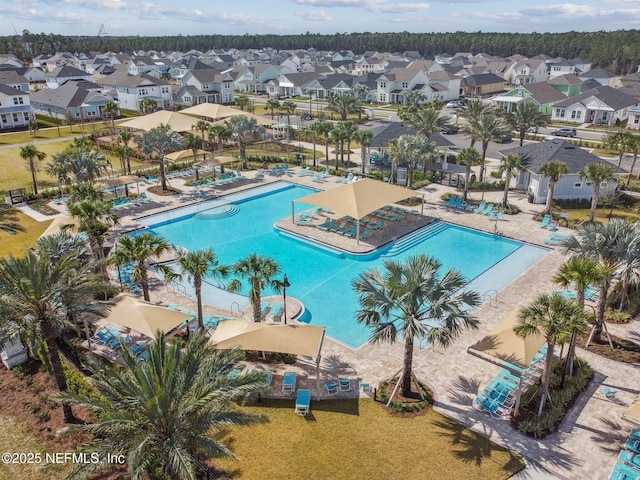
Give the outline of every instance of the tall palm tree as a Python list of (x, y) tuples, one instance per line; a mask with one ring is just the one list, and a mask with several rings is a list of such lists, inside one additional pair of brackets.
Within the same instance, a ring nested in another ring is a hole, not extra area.
[(341, 121), (346, 121), (349, 114), (357, 114), (359, 115), (364, 111), (360, 101), (351, 94), (349, 93), (343, 93), (341, 94), (331, 94), (327, 96), (328, 103), (325, 110), (339, 115)]
[(603, 143), (606, 148), (613, 150), (617, 152), (619, 157), (618, 164), (618, 169), (620, 169), (622, 159), (624, 155), (629, 149), (630, 145), (633, 141), (633, 134), (630, 132), (621, 130), (611, 132), (603, 139)]
[(248, 168), (248, 164), (246, 156), (246, 147), (248, 139), (254, 139), (258, 138), (260, 134), (264, 132), (264, 128), (258, 125), (256, 119), (242, 115), (238, 115), (230, 118), (227, 122), (227, 126), (232, 133), (232, 137), (238, 144), (240, 152), (240, 156), (242, 160), (244, 169)]
[[(457, 110), (457, 115), (463, 118), (470, 124), (478, 121), (482, 115), (491, 111), (491, 107), (486, 105), (479, 99), (472, 99), (464, 105)], [(474, 147), (476, 140), (475, 136), (470, 136), (470, 147)]]
[(548, 394), (555, 345), (565, 344), (573, 334), (579, 335), (585, 331), (587, 327), (585, 310), (577, 304), (558, 293), (540, 295), (528, 306), (521, 309), (518, 324), (513, 328), (516, 335), (526, 338), (531, 335), (540, 333), (545, 337), (547, 348), (544, 371), (539, 392), (540, 397), (538, 409), (538, 417), (542, 414)]
[[(628, 142), (628, 149), (633, 155), (632, 163), (626, 181), (626, 185), (629, 186), (638, 157), (640, 153), (640, 135), (632, 134)], [(638, 177), (636, 174), (636, 178)]]
[(139, 101), (139, 107), (142, 113), (145, 114), (153, 112), (156, 109), (157, 105), (157, 101), (151, 98), (146, 97), (148, 98), (144, 98)]
[(290, 130), (291, 127), (290, 116), (294, 114), (295, 114), (296, 110), (297, 110), (297, 106), (295, 102), (289, 101), (284, 101), (280, 106), (281, 111), (287, 116), (287, 124)]
[(339, 158), (344, 162), (344, 143), (347, 138), (347, 132), (343, 127), (343, 123), (338, 123), (330, 132), (331, 139), (335, 145), (335, 169), (338, 170), (339, 168)]
[(466, 166), (465, 181), (463, 193), (463, 200), (466, 202), (468, 198), (469, 185), (471, 172), (471, 167), (474, 165), (478, 165), (481, 161), (481, 155), (476, 149), (472, 147), (468, 147), (460, 151), (457, 157), (457, 163), (461, 163)]
[(365, 130), (359, 129), (354, 135), (354, 139), (359, 143), (361, 147), (361, 156), (362, 166), (361, 173), (365, 175), (365, 166), (368, 156), (368, 151), (372, 141), (373, 137), (373, 133), (369, 130)]
[(426, 162), (428, 155), (435, 151), (435, 144), (429, 141), (427, 137), (422, 134), (416, 135), (403, 135), (396, 139), (390, 142), (390, 154), (396, 165), (404, 160), (408, 161), (408, 182), (407, 187), (411, 189), (413, 186), (413, 173), (416, 167), (416, 164), (420, 161)]
[(275, 111), (280, 109), (280, 103), (278, 99), (272, 98), (266, 101), (266, 108), (270, 109), (272, 119), (273, 121)]
[[(72, 426), (72, 431), (89, 433), (94, 439), (84, 447), (84, 451), (98, 452), (101, 458), (113, 452), (125, 455), (128, 474), (135, 480), (156, 477), (156, 466), (163, 477), (179, 480), (196, 480), (202, 471), (208, 471), (203, 461), (217, 456), (237, 458), (226, 444), (210, 433), (232, 425), (247, 425), (264, 422), (265, 418), (236, 409), (236, 402), (263, 389), (264, 379), (258, 374), (245, 374), (235, 377), (226, 374), (232, 369), (238, 368), (242, 355), (237, 350), (217, 350), (209, 344), (206, 336), (196, 333), (184, 346), (178, 343), (170, 345), (165, 336), (161, 335), (147, 347), (148, 357), (144, 362), (139, 362), (124, 347), (123, 351), (124, 367), (92, 363), (92, 383), (100, 395), (63, 394), (58, 398), (67, 404), (80, 405), (96, 413), (97, 423)], [(107, 463), (94, 463), (80, 463), (72, 473), (73, 478), (87, 475), (95, 470), (113, 468)]]
[(223, 124), (219, 124), (210, 126), (208, 130), (208, 141), (213, 145), (214, 143), (217, 144), (218, 155), (222, 155), (224, 147), (224, 141), (231, 139), (233, 134), (227, 126)]
[(198, 323), (200, 330), (204, 330), (202, 303), (202, 284), (204, 277), (226, 277), (229, 272), (228, 266), (220, 266), (213, 249), (207, 249), (190, 251), (186, 253), (182, 252), (177, 256), (177, 265), (179, 269), (176, 276), (181, 280), (185, 276), (193, 282), (197, 303)]
[(486, 160), (486, 153), (488, 148), (489, 142), (502, 136), (510, 134), (509, 127), (504, 120), (493, 113), (483, 113), (477, 120), (470, 122), (466, 128), (466, 132), (469, 137), (473, 138), (481, 143), (481, 158), (479, 180), (480, 182), (484, 181), (484, 175)]
[(593, 188), (593, 192), (589, 217), (589, 221), (593, 222), (595, 218), (595, 214), (600, 194), (601, 182), (609, 182), (616, 179), (615, 169), (614, 168), (603, 163), (592, 163), (586, 165), (583, 170), (578, 173), (579, 177), (591, 183)]
[(366, 84), (360, 83), (355, 83), (351, 89), (353, 94), (355, 98), (362, 102), (368, 101), (367, 97), (369, 96), (370, 88)]
[(70, 214), (78, 219), (77, 231), (85, 233), (96, 259), (103, 259), (104, 245), (109, 235), (111, 228), (119, 224), (120, 217), (112, 211), (112, 203), (104, 200), (87, 198), (77, 198), (72, 196), (67, 205)]
[[(164, 254), (172, 250), (172, 245), (161, 237), (149, 232), (145, 232), (138, 235), (120, 237), (115, 247), (112, 255), (108, 260), (110, 264), (120, 267), (129, 263), (133, 263), (134, 265), (131, 275), (132, 280), (139, 282), (142, 288), (144, 300), (150, 301), (149, 290), (149, 282), (147, 266), (147, 262), (158, 259)], [(161, 272), (165, 278), (172, 279), (173, 272), (168, 266), (156, 263), (155, 268)]]
[[(69, 308), (76, 309), (83, 306), (87, 309), (96, 304), (95, 296), (107, 290), (106, 283), (94, 274), (95, 264), (92, 262), (80, 263), (74, 254), (66, 254), (54, 260), (44, 251), (36, 253), (29, 250), (22, 258), (10, 256), (0, 260), (0, 306), (7, 312), (11, 312), (11, 318), (19, 327), (22, 334), (27, 336), (32, 354), (36, 352), (41, 345), (46, 345), (46, 349), (41, 349), (59, 391), (63, 392), (67, 390), (67, 384), (56, 339), (67, 326), (67, 313)], [(67, 402), (62, 404), (65, 422), (71, 422), (74, 418), (71, 407)]]
[(209, 122), (203, 120), (199, 120), (193, 125), (193, 129), (199, 131), (200, 131), (201, 135), (202, 142), (204, 143), (205, 139), (205, 133), (208, 132), (211, 125)]
[(440, 112), (428, 106), (418, 108), (414, 111), (409, 113), (405, 119), (406, 124), (415, 129), (417, 133), (423, 134), (428, 140), (435, 133), (442, 132), (445, 127), (449, 124), (449, 117), (445, 116), (440, 116)]
[[(599, 285), (605, 278), (605, 273), (596, 260), (586, 257), (573, 257), (560, 266), (558, 273), (554, 276), (553, 281), (558, 284), (566, 288), (574, 288), (576, 292), (576, 301), (579, 306), (584, 309), (586, 290), (592, 285)], [(577, 336), (574, 333), (571, 338), (567, 355), (567, 363), (569, 372), (569, 376), (573, 376), (573, 368)]]
[(423, 103), (426, 99), (426, 98), (423, 92), (418, 90), (414, 90), (409, 92), (404, 96), (405, 104), (411, 106), (417, 107)]
[(38, 195), (37, 176), (37, 172), (39, 169), (39, 163), (46, 158), (46, 153), (42, 151), (38, 150), (36, 146), (32, 144), (27, 144), (29, 145), (21, 146), (19, 154), (22, 159), (26, 161), (26, 168), (30, 171), (32, 179), (33, 194)]
[(527, 130), (533, 127), (536, 129), (547, 126), (550, 120), (549, 116), (539, 111), (538, 105), (537, 105), (532, 101), (525, 100), (518, 103), (513, 111), (507, 114), (506, 120), (512, 129), (518, 132), (520, 144), (518, 145), (522, 146)]
[(546, 204), (545, 208), (549, 215), (552, 215), (553, 199), (556, 184), (560, 178), (568, 173), (568, 167), (566, 163), (555, 160), (543, 163), (540, 167), (538, 173), (548, 178), (548, 190)]
[(576, 232), (563, 242), (563, 252), (574, 257), (583, 257), (590, 258), (598, 262), (603, 274), (602, 280), (598, 283), (599, 291), (596, 308), (596, 322), (594, 328), (593, 337), (596, 342), (601, 342), (604, 316), (610, 288), (616, 269), (620, 267), (628, 251), (634, 249), (637, 244), (637, 239), (635, 234), (637, 227), (626, 222), (622, 219), (613, 219), (604, 224), (597, 222), (586, 223), (577, 228)]
[[(255, 322), (261, 322), (261, 293), (264, 288), (269, 287), (275, 292), (279, 292), (282, 287), (282, 282), (273, 278), (280, 273), (280, 266), (274, 259), (260, 255), (256, 253), (252, 253), (246, 258), (235, 263), (232, 268), (234, 274), (247, 279), (250, 285), (249, 299), (253, 307), (253, 316)], [(241, 287), (241, 281), (235, 278), (228, 286), (229, 291), (238, 291)]]
[(160, 125), (141, 135), (134, 137), (143, 153), (150, 155), (155, 152), (157, 156), (157, 161), (159, 165), (161, 186), (162, 191), (167, 191), (167, 181), (165, 165), (165, 155), (170, 152), (182, 149), (184, 144), (182, 139), (177, 132), (172, 131), (168, 125)]
[(521, 166), (521, 156), (513, 154), (509, 154), (504, 156), (500, 160), (499, 171), (505, 179), (505, 186), (502, 204), (505, 209), (508, 208), (508, 196), (511, 178), (516, 175), (517, 171)]
[[(193, 161), (196, 163), (198, 150), (199, 150), (203, 147), (204, 141), (202, 138), (197, 136), (192, 133), (187, 133), (184, 137), (184, 146), (192, 150), (193, 156)], [(208, 126), (207, 129), (208, 131)]]
[(384, 272), (373, 267), (357, 276), (351, 283), (357, 294), (361, 308), (356, 314), (356, 321), (372, 329), (370, 343), (387, 342), (393, 343), (401, 337), (404, 341), (404, 356), (401, 388), (403, 396), (408, 396), (411, 391), (412, 367), (414, 340), (424, 338), (435, 344), (448, 347), (465, 328), (478, 329), (478, 320), (470, 313), (469, 308), (479, 304), (480, 297), (477, 292), (463, 290), (466, 281), (462, 274), (454, 269), (441, 273), (442, 264), (438, 259), (422, 254), (409, 257), (406, 261), (384, 260)]
[(322, 135), (325, 145), (325, 160), (328, 165), (329, 159), (329, 141), (330, 133), (334, 127), (332, 123), (328, 121), (319, 121), (314, 123), (314, 128), (318, 135)]
[(125, 154), (126, 173), (131, 174), (131, 170), (130, 157), (133, 155), (134, 151), (129, 145), (130, 140), (134, 138), (133, 133), (128, 129), (124, 129), (119, 132), (117, 138), (117, 142), (122, 144), (122, 146), (126, 149), (122, 152)]
[(107, 115), (111, 122), (111, 130), (114, 134), (116, 132), (115, 121), (115, 117), (118, 113), (119, 109), (118, 104), (112, 101), (107, 101), (102, 108), (102, 113)]
[(234, 99), (234, 103), (241, 108), (241, 111), (244, 111), (244, 109), (249, 103), (249, 98), (247, 95), (241, 94), (242, 95), (237, 95)]
[(344, 132), (345, 140), (347, 144), (347, 161), (349, 165), (350, 163), (351, 147), (351, 143), (354, 139), (354, 137), (358, 129), (357, 125), (351, 121), (344, 121), (346, 122), (341, 122), (340, 127)]
[(89, 184), (93, 183), (96, 179), (107, 173), (111, 167), (111, 163), (95, 148), (88, 148), (82, 145), (76, 146), (72, 145), (59, 154), (54, 154), (47, 167), (47, 173), (57, 176), (60, 185), (65, 184), (69, 185), (74, 182), (78, 185)]
[(14, 207), (8, 203), (2, 202), (0, 205), (0, 231), (10, 233), (14, 233), (17, 231), (24, 232), (25, 228), (19, 223), (18, 210)]

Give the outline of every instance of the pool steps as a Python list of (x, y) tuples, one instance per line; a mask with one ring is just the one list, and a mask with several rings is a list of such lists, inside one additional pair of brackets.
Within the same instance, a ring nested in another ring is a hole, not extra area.
[(196, 214), (194, 218), (201, 220), (212, 220), (226, 218), (230, 217), (239, 213), (240, 209), (239, 205), (232, 203), (229, 203), (205, 210)]
[(447, 228), (447, 224), (442, 221), (436, 221), (421, 229), (408, 235), (404, 238), (396, 243), (384, 254), (381, 257), (387, 258), (396, 256), (406, 251), (414, 246), (435, 235), (436, 235)]

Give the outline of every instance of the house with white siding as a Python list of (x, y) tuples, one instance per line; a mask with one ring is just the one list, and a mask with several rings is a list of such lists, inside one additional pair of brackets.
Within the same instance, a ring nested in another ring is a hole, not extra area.
[(563, 121), (577, 124), (588, 123), (599, 125), (613, 125), (628, 119), (630, 108), (638, 105), (638, 101), (633, 97), (609, 86), (600, 86), (553, 104), (551, 116), (551, 121)]
[(48, 88), (53, 89), (57, 88), (61, 85), (70, 80), (77, 80), (92, 81), (92, 75), (88, 73), (71, 66), (63, 66), (58, 68), (45, 74), (45, 78)]
[(190, 70), (182, 77), (181, 84), (184, 86), (192, 86), (204, 93), (211, 95), (214, 101), (210, 103), (232, 104), (234, 101), (234, 87), (233, 78), (229, 73), (214, 69), (199, 69), (195, 70)]
[(29, 94), (8, 85), (0, 84), (0, 130), (20, 128), (28, 126), (32, 117), (33, 109), (30, 102), (30, 98)]

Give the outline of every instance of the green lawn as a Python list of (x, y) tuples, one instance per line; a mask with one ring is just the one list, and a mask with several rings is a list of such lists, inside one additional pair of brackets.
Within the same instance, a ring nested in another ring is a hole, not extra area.
[(392, 416), (383, 410), (380, 404), (368, 399), (311, 401), (311, 414), (301, 418), (294, 414), (294, 398), (288, 400), (266, 400), (246, 408), (269, 419), (269, 423), (248, 427), (236, 427), (222, 433), (222, 437), (241, 461), (221, 460), (215, 462), (233, 478), (245, 480), (275, 478), (282, 480), (304, 478), (309, 480), (342, 479), (419, 479), (424, 480), (435, 479), (460, 480), (477, 479), (490, 480), (507, 479), (525, 466), (519, 457), (432, 410), (423, 415), (411, 418), (403, 418)]
[(35, 246), (35, 242), (49, 225), (51, 221), (38, 222), (32, 218), (20, 212), (19, 211), (18, 216), (19, 223), (25, 228), (25, 232), (18, 232), (12, 235), (5, 232), (0, 232), (0, 258), (3, 258), (10, 254), (17, 256), (22, 256), (29, 247)]

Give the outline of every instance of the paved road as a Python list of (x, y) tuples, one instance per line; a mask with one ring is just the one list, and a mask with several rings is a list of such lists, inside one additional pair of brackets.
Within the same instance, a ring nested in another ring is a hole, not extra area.
[(16, 148), (24, 146), (31, 144), (37, 145), (44, 144), (48, 144), (65, 142), (73, 140), (75, 138), (81, 137), (81, 135), (76, 136), (72, 136), (62, 137), (50, 139), (46, 139), (34, 140), (29, 142), (17, 144), (12, 144), (0, 145), (0, 149), (5, 149)]

